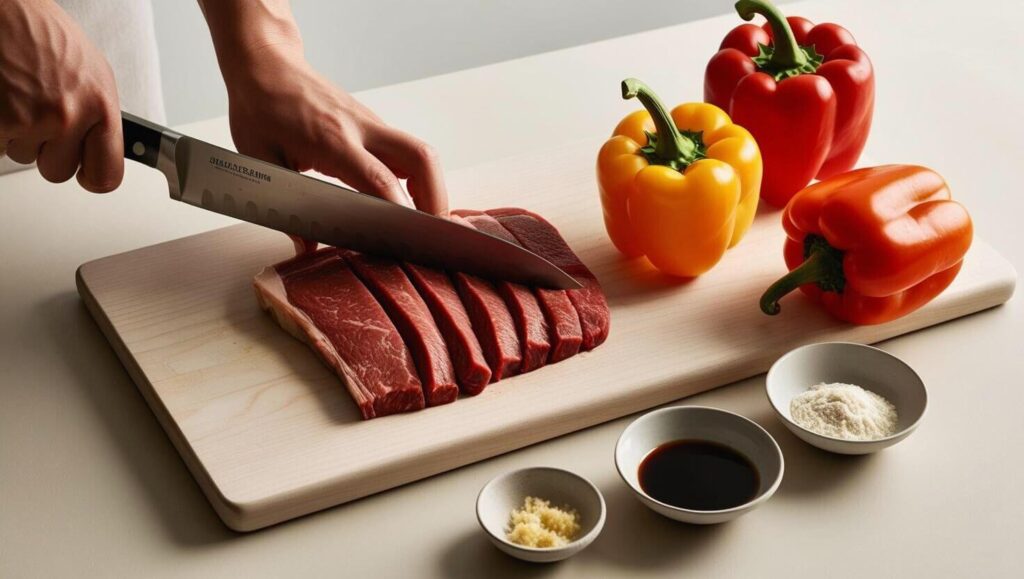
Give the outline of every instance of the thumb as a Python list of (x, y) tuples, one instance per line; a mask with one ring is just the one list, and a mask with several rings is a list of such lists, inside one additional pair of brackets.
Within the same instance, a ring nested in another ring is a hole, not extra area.
[(89, 128), (84, 139), (82, 149), (82, 163), (77, 175), (78, 180), (82, 187), (94, 193), (104, 193), (112, 191), (122, 183), (124, 169), (123, 144), (121, 125), (118, 117), (117, 122), (108, 114), (98, 123)]

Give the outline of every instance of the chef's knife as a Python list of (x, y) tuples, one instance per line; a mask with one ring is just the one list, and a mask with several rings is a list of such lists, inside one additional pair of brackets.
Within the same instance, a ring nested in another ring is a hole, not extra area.
[(167, 178), (171, 198), (205, 209), (333, 246), (486, 277), (557, 289), (574, 289), (582, 287), (576, 280), (547, 260), (515, 244), (447, 220), (311, 177), (203, 142), (122, 111), (125, 157), (161, 171)]

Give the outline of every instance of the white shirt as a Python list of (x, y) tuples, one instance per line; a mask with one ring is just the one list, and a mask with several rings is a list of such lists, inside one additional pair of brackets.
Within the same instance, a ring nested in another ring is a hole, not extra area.
[[(111, 66), (117, 83), (121, 109), (161, 124), (165, 123), (165, 116), (160, 77), (160, 70), (151, 3), (147, 0), (57, 0), (58, 4), (80, 25), (90, 39), (103, 52)], [(4, 157), (0, 161), (0, 174), (30, 167), (17, 164)]]

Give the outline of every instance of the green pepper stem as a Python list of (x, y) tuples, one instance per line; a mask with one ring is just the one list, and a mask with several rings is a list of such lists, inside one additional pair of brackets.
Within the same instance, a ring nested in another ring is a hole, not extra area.
[(816, 283), (826, 291), (842, 292), (845, 285), (842, 267), (842, 253), (828, 245), (823, 238), (809, 236), (807, 240), (806, 260), (770, 286), (760, 298), (760, 308), (767, 315), (777, 315), (781, 310), (778, 302), (784, 296), (805, 284)]
[(760, 14), (765, 17), (772, 30), (774, 50), (770, 61), (772, 69), (779, 70), (793, 69), (807, 66), (809, 62), (807, 55), (800, 47), (786, 18), (769, 0), (738, 0), (735, 5), (735, 9), (741, 18), (748, 21), (753, 18), (755, 14)]
[(654, 92), (642, 81), (632, 78), (622, 81), (622, 95), (624, 99), (637, 98), (650, 114), (655, 125), (658, 136), (655, 147), (655, 155), (668, 166), (686, 166), (695, 161), (698, 155), (698, 146), (693, 140), (681, 134), (670, 115)]

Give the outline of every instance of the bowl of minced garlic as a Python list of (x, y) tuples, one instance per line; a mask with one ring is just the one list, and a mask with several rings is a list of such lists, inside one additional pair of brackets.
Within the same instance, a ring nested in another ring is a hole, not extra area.
[(604, 525), (606, 506), (600, 491), (588, 480), (574, 473), (562, 469), (546, 467), (535, 467), (513, 471), (499, 476), (487, 483), (478, 496), (476, 508), (479, 523), (493, 544), (507, 554), (531, 562), (552, 562), (565, 559), (581, 551), (597, 537)]
[(906, 438), (915, 430), (924, 414), (927, 404), (927, 392), (919, 375), (906, 363), (884, 350), (856, 343), (828, 342), (799, 347), (778, 359), (766, 376), (766, 392), (771, 405), (784, 425), (799, 438), (821, 449), (842, 454), (866, 454), (886, 448)]
[(547, 549), (566, 546), (578, 536), (580, 531), (579, 516), (576, 510), (567, 505), (561, 508), (551, 505), (549, 501), (537, 497), (527, 496), (524, 501), (523, 506), (511, 512), (506, 539), (514, 544), (527, 547)]

